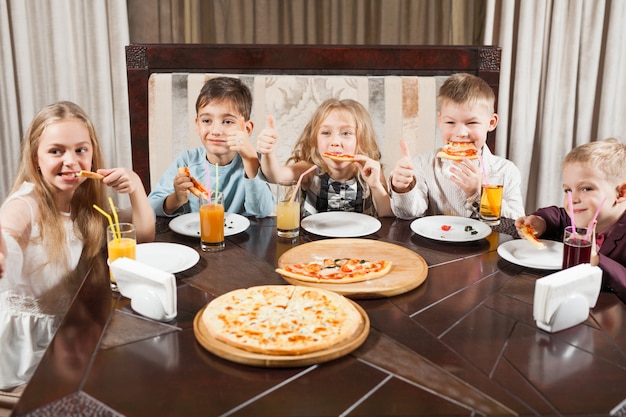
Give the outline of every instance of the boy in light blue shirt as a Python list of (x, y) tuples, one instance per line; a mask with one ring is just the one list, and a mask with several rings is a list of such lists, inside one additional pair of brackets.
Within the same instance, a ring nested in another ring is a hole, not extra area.
[(190, 195), (190, 188), (193, 184), (188, 176), (179, 172), (179, 167), (188, 167), (190, 175), (202, 182), (210, 182), (212, 189), (216, 187), (216, 175), (219, 180), (219, 191), (224, 194), (225, 211), (249, 216), (266, 217), (274, 211), (273, 197), (269, 186), (260, 174), (258, 154), (250, 139), (254, 124), (250, 119), (252, 104), (252, 96), (250, 90), (237, 78), (219, 77), (208, 80), (201, 90), (196, 102), (196, 130), (204, 146), (185, 151), (178, 156), (163, 174), (148, 197), (157, 216), (176, 216), (187, 213), (199, 211), (199, 199)]

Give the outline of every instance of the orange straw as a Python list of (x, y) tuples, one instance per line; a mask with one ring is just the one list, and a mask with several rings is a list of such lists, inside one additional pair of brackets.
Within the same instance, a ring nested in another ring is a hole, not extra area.
[(289, 204), (291, 204), (294, 202), (296, 194), (298, 193), (302, 180), (304, 176), (312, 171), (318, 167), (314, 165), (301, 174), (297, 182), (296, 187), (291, 197)]

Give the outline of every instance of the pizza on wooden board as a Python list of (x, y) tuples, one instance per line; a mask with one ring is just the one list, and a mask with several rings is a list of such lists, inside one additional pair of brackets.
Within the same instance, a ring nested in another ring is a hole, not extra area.
[(189, 189), (191, 193), (197, 197), (199, 197), (203, 194), (208, 194), (206, 187), (199, 181), (191, 175), (188, 167), (179, 167), (178, 172), (183, 175), (188, 176), (193, 184)]
[(354, 155), (346, 154), (345, 154), (341, 152), (323, 152), (322, 156), (336, 161), (343, 162), (354, 162), (355, 160)]
[(287, 285), (266, 285), (232, 291), (217, 298), (208, 304), (202, 316), (203, 323), (212, 337), (233, 347), (251, 352), (273, 355), (300, 355), (330, 348), (348, 339), (355, 334), (363, 322), (363, 318), (354, 305), (344, 297), (331, 291), (307, 287)]
[(454, 160), (458, 161), (466, 158), (470, 160), (478, 158), (478, 151), (473, 142), (450, 142), (443, 146), (439, 151), (436, 156), (439, 158), (444, 159)]
[(387, 260), (371, 261), (355, 258), (339, 258), (335, 259), (327, 258), (320, 261), (316, 261), (285, 265), (275, 270), (281, 275), (301, 281), (322, 283), (337, 283), (341, 284), (359, 282), (375, 279), (382, 277), (390, 271), (392, 266), (392, 262)]

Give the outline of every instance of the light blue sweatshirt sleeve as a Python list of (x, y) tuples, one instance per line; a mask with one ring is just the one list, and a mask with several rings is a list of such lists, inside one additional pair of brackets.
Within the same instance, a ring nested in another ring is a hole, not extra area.
[(247, 213), (256, 217), (268, 217), (274, 210), (274, 199), (269, 185), (259, 169), (256, 177), (252, 179), (244, 178), (245, 194), (245, 199), (244, 206)]
[(149, 195), (149, 200), (157, 216), (172, 217), (187, 213), (199, 211), (199, 200), (191, 195), (188, 202), (171, 214), (166, 214), (163, 209), (163, 205), (167, 196), (174, 192), (173, 182), (179, 167), (188, 166), (190, 174), (199, 180), (211, 185), (213, 192), (218, 185), (220, 192), (224, 193), (225, 211), (246, 216), (265, 217), (271, 214), (274, 209), (273, 195), (270, 187), (260, 172), (252, 179), (246, 178), (241, 157), (237, 154), (230, 164), (222, 166), (216, 166), (207, 162), (204, 147), (186, 151), (179, 155), (163, 174)]
[(204, 158), (206, 160), (204, 148), (196, 148), (196, 149), (185, 151), (180, 154), (165, 171), (152, 189), (148, 197), (150, 203), (156, 215), (157, 216), (174, 217), (186, 213), (191, 212), (190, 203), (188, 202), (182, 206), (172, 214), (165, 214), (163, 207), (166, 198), (174, 192), (174, 188), (173, 181), (178, 172), (178, 167), (189, 166)]

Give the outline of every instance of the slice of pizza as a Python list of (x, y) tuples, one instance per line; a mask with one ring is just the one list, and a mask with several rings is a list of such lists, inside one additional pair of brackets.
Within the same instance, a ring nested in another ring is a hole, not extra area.
[(199, 181), (191, 175), (188, 167), (179, 167), (178, 172), (183, 175), (188, 176), (193, 184), (193, 186), (189, 188), (190, 192), (197, 197), (199, 197), (203, 194), (208, 194), (206, 187)]
[(436, 156), (442, 159), (457, 160), (461, 160), (464, 158), (471, 160), (478, 158), (478, 150), (475, 146), (473, 142), (449, 142), (443, 147), (439, 151)]
[(327, 283), (350, 283), (359, 282), (376, 279), (384, 276), (392, 269), (392, 262), (386, 260), (372, 261), (354, 258), (345, 258), (331, 259), (327, 258), (320, 261), (316, 261), (294, 264), (283, 265), (281, 268), (277, 268), (276, 271), (283, 276), (306, 282)]
[(100, 180), (104, 179), (104, 176), (95, 172), (82, 170), (76, 175), (83, 177), (93, 179)]
[(529, 225), (524, 225), (518, 229), (519, 234), (525, 239), (532, 243), (537, 249), (542, 249), (546, 248), (546, 245), (538, 239), (536, 235), (536, 231), (533, 226)]
[(322, 156), (336, 161), (343, 162), (354, 162), (355, 160), (354, 155), (346, 154), (345, 154), (341, 152), (323, 152)]

